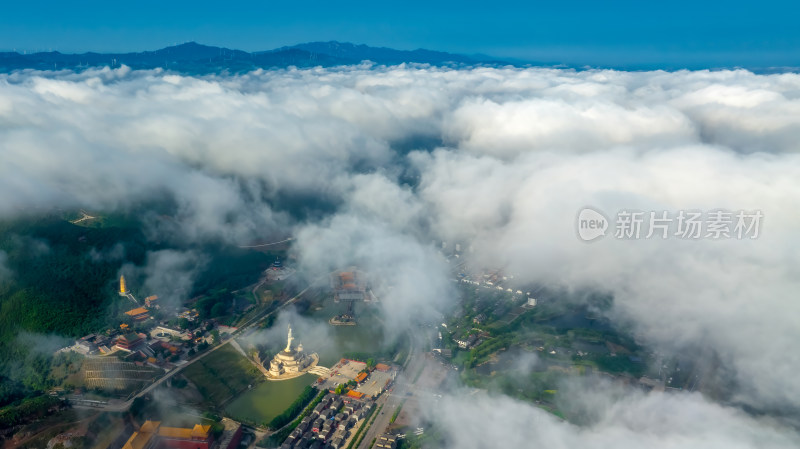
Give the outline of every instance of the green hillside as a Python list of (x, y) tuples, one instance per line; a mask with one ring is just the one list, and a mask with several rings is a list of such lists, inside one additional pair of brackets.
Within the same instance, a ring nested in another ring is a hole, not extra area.
[(0, 247), (7, 255), (7, 265), (13, 275), (0, 285), (0, 345), (7, 343), (19, 329), (76, 337), (102, 326), (106, 319), (104, 311), (113, 297), (113, 283), (124, 260), (91, 256), (111, 250), (115, 245), (122, 245), (126, 260), (135, 264), (143, 263), (146, 249), (143, 236), (137, 227), (117, 227), (91, 228), (74, 225), (55, 216), (21, 220), (13, 222), (0, 223)]
[[(192, 298), (210, 291), (231, 291), (257, 281), (259, 274), (271, 264), (275, 255), (212, 244), (177, 247), (147, 240), (138, 221), (121, 216), (104, 216), (77, 224), (69, 223), (80, 214), (59, 213), (29, 218), (0, 222), (0, 249), (4, 254), (5, 275), (0, 274), (0, 382), (5, 387), (0, 390), (0, 405), (27, 392), (40, 391), (54, 385), (48, 379), (54, 345), (65, 344), (72, 338), (103, 330), (114, 324), (117, 316), (132, 304), (116, 295), (118, 273), (123, 264), (145, 265), (148, 252), (165, 249), (192, 250), (203, 255), (207, 260), (190, 294)], [(202, 303), (211, 310), (220, 295), (208, 295)]]

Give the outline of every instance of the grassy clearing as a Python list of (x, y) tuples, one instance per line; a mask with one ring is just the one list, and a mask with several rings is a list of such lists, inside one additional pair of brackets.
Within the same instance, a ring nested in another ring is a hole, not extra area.
[(390, 419), (389, 423), (392, 424), (395, 422), (402, 409), (402, 408), (406, 401), (404, 399), (400, 404), (395, 410), (393, 414)]
[(257, 369), (244, 357), (230, 345), (226, 346), (205, 357), (183, 371), (183, 375), (195, 385), (208, 403), (215, 406), (222, 404), (262, 378)]

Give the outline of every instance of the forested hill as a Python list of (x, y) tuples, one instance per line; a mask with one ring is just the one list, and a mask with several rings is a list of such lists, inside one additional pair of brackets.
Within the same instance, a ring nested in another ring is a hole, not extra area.
[[(234, 290), (255, 282), (274, 259), (273, 255), (208, 242), (181, 246), (147, 240), (142, 230), (143, 226), (138, 220), (125, 217), (102, 218), (83, 225), (72, 224), (61, 214), (51, 214), (0, 223), (0, 255), (4, 274), (0, 275), (0, 348), (12, 341), (17, 332), (23, 330), (37, 333), (76, 337), (104, 329), (121, 312), (132, 306), (116, 294), (121, 266), (125, 264), (141, 268), (148, 264), (148, 254), (164, 250), (188, 251), (202, 258), (194, 284), (188, 294), (193, 297), (214, 289)], [(161, 294), (165, 293), (137, 291), (141, 286), (129, 281), (129, 288), (137, 294)]]
[[(105, 310), (109, 300), (114, 296), (114, 281), (124, 260), (138, 265), (144, 261), (146, 247), (141, 231), (135, 226), (119, 226), (92, 228), (75, 225), (57, 216), (50, 216), (24, 219), (0, 224), (0, 250), (6, 253), (6, 264), (11, 273), (0, 285), (0, 345), (9, 342), (18, 330), (74, 336), (90, 332), (106, 322)], [(124, 258), (111, 256), (112, 253), (124, 254)]]

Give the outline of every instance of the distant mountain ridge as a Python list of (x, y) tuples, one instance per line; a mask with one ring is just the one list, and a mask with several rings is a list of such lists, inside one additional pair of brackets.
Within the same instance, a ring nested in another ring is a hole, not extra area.
[(469, 56), (422, 49), (408, 51), (331, 41), (327, 42), (310, 42), (266, 51), (250, 52), (189, 42), (152, 51), (129, 53), (96, 53), (68, 54), (57, 52), (44, 52), (29, 54), (22, 54), (15, 52), (0, 52), (0, 73), (23, 69), (54, 70), (70, 69), (75, 70), (101, 66), (117, 67), (125, 65), (135, 69), (149, 69), (160, 68), (193, 74), (224, 72), (240, 73), (260, 68), (283, 68), (291, 66), (302, 67), (352, 65), (368, 60), (381, 65), (394, 65), (404, 63), (422, 63), (438, 66), (461, 65), (509, 65), (507, 62), (483, 56)]
[(313, 42), (296, 45), (292, 47), (284, 47), (283, 49), (293, 48), (307, 51), (312, 53), (328, 55), (342, 60), (359, 61), (368, 60), (383, 64), (399, 64), (405, 62), (425, 63), (436, 65), (446, 63), (474, 64), (478, 63), (491, 64), (499, 64), (504, 62), (491, 59), (481, 60), (468, 56), (424, 49), (418, 49), (410, 51), (399, 50), (383, 47), (372, 47), (365, 45), (357, 45), (350, 43), (340, 43), (332, 40), (331, 42)]

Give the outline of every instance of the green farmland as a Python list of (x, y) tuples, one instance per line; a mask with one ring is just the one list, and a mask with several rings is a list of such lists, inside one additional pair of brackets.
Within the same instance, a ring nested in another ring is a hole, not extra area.
[(243, 356), (229, 344), (196, 362), (182, 372), (198, 389), (209, 405), (218, 406), (224, 403), (248, 388), (249, 385), (253, 385), (264, 379), (259, 371)]

